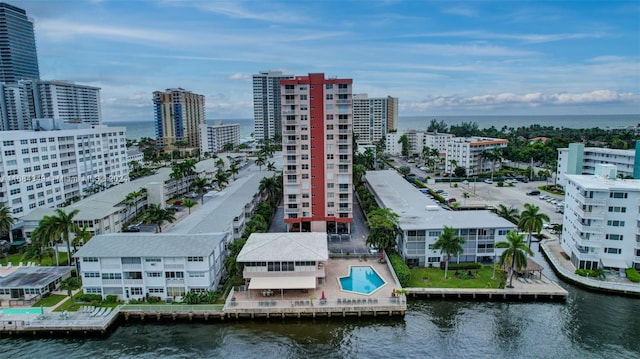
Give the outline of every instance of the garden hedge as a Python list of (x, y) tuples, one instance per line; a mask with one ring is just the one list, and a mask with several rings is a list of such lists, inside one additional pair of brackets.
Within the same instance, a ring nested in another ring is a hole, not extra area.
[[(451, 269), (455, 270), (464, 269), (462, 270), (473, 269), (478, 269), (482, 268), (482, 264), (477, 262), (450, 263), (452, 262), (450, 262), (447, 269), (451, 270)], [(443, 261), (441, 262), (440, 263), (440, 269), (444, 270), (445, 268), (445, 262)]]
[(398, 253), (394, 252), (389, 252), (388, 256), (391, 262), (393, 268), (399, 281), (401, 286), (405, 287), (409, 286), (411, 277), (411, 272), (409, 268), (402, 258)]
[(627, 268), (626, 271), (626, 278), (633, 282), (640, 282), (640, 273), (634, 268)]

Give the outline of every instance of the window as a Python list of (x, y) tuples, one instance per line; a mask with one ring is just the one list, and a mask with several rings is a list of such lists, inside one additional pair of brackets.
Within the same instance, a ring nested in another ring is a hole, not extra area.
[(621, 249), (619, 248), (605, 248), (604, 251), (605, 253), (612, 254), (621, 254)]
[(619, 227), (623, 227), (625, 226), (625, 222), (624, 221), (614, 220), (608, 220), (607, 223), (608, 226)]
[(102, 294), (102, 291), (100, 287), (84, 287), (85, 293), (90, 294)]
[(510, 231), (503, 229), (502, 230), (498, 230), (498, 235), (505, 235)]
[(122, 279), (122, 274), (120, 273), (102, 273), (102, 279), (113, 280)]
[(189, 277), (192, 278), (204, 278), (205, 276), (205, 272), (188, 272)]
[(333, 94), (326, 94), (326, 100), (333, 100)]
[(187, 257), (187, 261), (190, 262), (204, 262), (203, 257)]
[(618, 198), (618, 199), (622, 198), (626, 199), (628, 195), (628, 193), (624, 192), (611, 192), (610, 194), (610, 198)]
[(333, 89), (333, 84), (326, 84), (325, 87), (327, 90), (332, 89)]
[(164, 293), (164, 288), (148, 288), (148, 292), (151, 294), (159, 294)]
[(608, 212), (621, 213), (626, 213), (626, 207), (614, 207), (610, 206), (609, 208), (608, 206)]
[(99, 272), (85, 272), (84, 275), (85, 278), (100, 278), (101, 276)]
[(145, 262), (161, 262), (161, 258), (157, 257), (147, 257), (146, 259), (145, 257)]
[(327, 154), (327, 158), (328, 160), (332, 160), (334, 159), (334, 155), (332, 154)]
[(170, 279), (183, 279), (184, 277), (184, 272), (166, 272), (165, 274), (165, 278)]
[(623, 240), (623, 235), (617, 234), (607, 234), (606, 237), (607, 240)]
[(148, 272), (146, 273), (147, 277), (152, 278), (161, 278), (162, 276), (162, 272)]

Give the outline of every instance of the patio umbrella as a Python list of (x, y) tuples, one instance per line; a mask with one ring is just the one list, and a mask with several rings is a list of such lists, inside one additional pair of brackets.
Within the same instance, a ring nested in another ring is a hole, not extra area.
[(322, 300), (326, 299), (325, 296), (325, 294), (323, 290), (322, 292), (321, 299), (324, 299)]

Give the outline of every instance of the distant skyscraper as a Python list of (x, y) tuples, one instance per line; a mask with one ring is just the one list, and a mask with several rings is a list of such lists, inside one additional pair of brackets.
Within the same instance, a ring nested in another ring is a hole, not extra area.
[(35, 106), (32, 81), (20, 81), (16, 83), (0, 83), (0, 130), (4, 131), (17, 130), (28, 130), (32, 129), (32, 125), (31, 120), (37, 117)]
[(277, 135), (281, 135), (282, 126), (281, 117), (281, 97), (280, 80), (293, 78), (293, 75), (285, 75), (280, 71), (267, 71), (253, 75), (254, 122), (254, 138), (257, 140), (272, 139)]
[(51, 118), (60, 119), (65, 122), (70, 123), (86, 123), (97, 125), (102, 123), (100, 100), (100, 88), (61, 81), (38, 81), (37, 86), (35, 88), (36, 109), (38, 118)]
[(283, 127), (283, 157), (284, 177), (285, 221), (288, 231), (334, 232), (339, 231), (350, 232), (350, 224), (353, 220), (352, 193), (353, 153), (352, 136), (352, 79), (325, 79), (323, 72), (305, 76), (297, 76), (293, 79), (281, 81)]
[[(353, 97), (353, 124), (354, 134), (357, 135), (357, 143), (360, 145), (374, 144), (381, 140), (387, 133), (394, 129), (397, 129), (397, 107), (398, 99), (393, 97), (379, 98), (369, 98), (367, 94), (355, 94)], [(392, 129), (388, 128), (393, 125)]]
[(205, 123), (205, 99), (203, 95), (196, 94), (178, 87), (177, 89), (168, 89), (164, 92), (158, 91), (153, 92), (154, 113), (155, 127), (158, 146), (168, 150), (173, 149), (176, 142), (183, 142), (188, 146), (194, 148), (200, 148), (200, 143), (199, 126)]
[(32, 20), (28, 18), (24, 10), (5, 3), (0, 3), (0, 82), (5, 82), (12, 83), (22, 79), (39, 79), (39, 71), (34, 31)]

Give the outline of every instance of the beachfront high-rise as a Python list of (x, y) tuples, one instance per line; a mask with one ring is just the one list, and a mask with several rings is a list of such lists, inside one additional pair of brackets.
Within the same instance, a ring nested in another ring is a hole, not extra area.
[(204, 124), (200, 125), (201, 149), (202, 154), (208, 153), (213, 154), (224, 151), (226, 146), (230, 144), (235, 148), (240, 144), (240, 124), (224, 124), (220, 121), (212, 125), (210, 124)]
[(181, 88), (175, 88), (164, 91), (153, 91), (154, 117), (157, 145), (166, 150), (173, 150), (178, 142), (182, 147), (199, 148), (200, 144), (199, 126), (205, 123), (205, 99), (203, 95), (196, 94)]
[(254, 138), (257, 140), (272, 139), (281, 134), (282, 129), (281, 114), (281, 103), (280, 80), (293, 78), (293, 75), (288, 75), (284, 74), (280, 71), (266, 71), (253, 75), (253, 90), (254, 112)]
[(369, 98), (367, 94), (354, 94), (353, 99), (353, 124), (354, 134), (357, 135), (357, 143), (360, 145), (374, 144), (380, 141), (389, 132), (397, 129), (398, 117), (397, 107), (398, 103), (398, 98), (391, 97), (381, 98)]
[(33, 86), (34, 90), (34, 97), (36, 104), (37, 118), (52, 118), (59, 119), (67, 123), (85, 123), (95, 125), (100, 125), (102, 121), (100, 102), (100, 88), (91, 86), (76, 84), (72, 82), (64, 81), (38, 81), (37, 86)]
[(39, 79), (39, 71), (35, 39), (33, 21), (27, 17), (25, 10), (6, 3), (0, 3), (0, 82), (12, 83), (24, 79)]
[(325, 78), (324, 73), (312, 73), (306, 76), (297, 76), (292, 79), (280, 81), (281, 85), (284, 186), (284, 201), (285, 221), (288, 231), (333, 232), (350, 232), (350, 224), (353, 220), (352, 205), (353, 200), (352, 189), (352, 131), (352, 79)]

